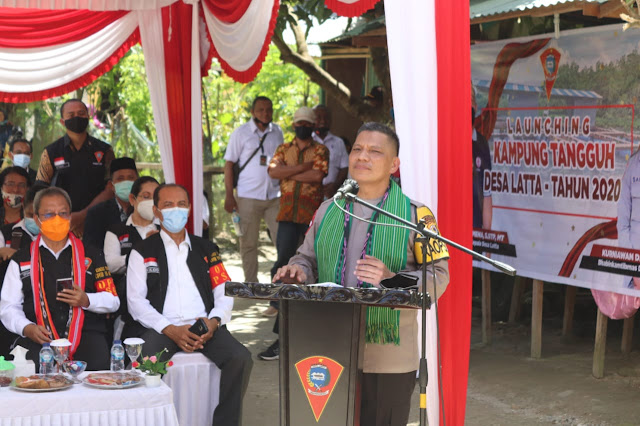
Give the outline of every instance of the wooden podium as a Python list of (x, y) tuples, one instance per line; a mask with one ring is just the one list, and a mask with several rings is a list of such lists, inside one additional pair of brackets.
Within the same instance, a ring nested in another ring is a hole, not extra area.
[[(279, 300), (280, 376), (280, 425), (285, 426), (316, 425), (320, 426), (359, 425), (360, 389), (363, 362), (366, 307), (373, 306), (417, 309), (421, 307), (423, 294), (412, 290), (339, 287), (226, 282), (226, 296), (266, 300)], [(427, 307), (431, 304), (427, 292)]]

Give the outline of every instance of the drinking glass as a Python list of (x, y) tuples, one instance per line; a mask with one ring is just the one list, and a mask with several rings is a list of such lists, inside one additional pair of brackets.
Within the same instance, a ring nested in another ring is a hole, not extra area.
[(74, 384), (79, 384), (83, 382), (77, 378), (81, 373), (85, 371), (87, 364), (85, 361), (79, 361), (75, 360), (73, 361), (67, 361), (63, 363), (64, 370), (72, 377)]
[(131, 369), (134, 374), (137, 374), (137, 371), (133, 367), (133, 362), (137, 360), (137, 359), (141, 354), (143, 345), (145, 340), (138, 338), (129, 338), (125, 339), (124, 343), (126, 351), (131, 363)]
[(59, 373), (63, 372), (62, 365), (69, 357), (69, 352), (71, 344), (67, 339), (59, 339), (53, 341), (50, 346), (53, 351), (55, 360), (57, 364), (57, 372)]

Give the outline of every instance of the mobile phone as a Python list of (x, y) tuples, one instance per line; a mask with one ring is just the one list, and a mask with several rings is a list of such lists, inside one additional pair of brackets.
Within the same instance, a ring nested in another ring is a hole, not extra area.
[(209, 330), (205, 322), (202, 318), (199, 318), (189, 329), (189, 331), (199, 336), (206, 334)]
[(71, 278), (62, 278), (56, 280), (57, 292), (59, 293), (63, 291), (65, 289), (73, 289), (73, 279)]

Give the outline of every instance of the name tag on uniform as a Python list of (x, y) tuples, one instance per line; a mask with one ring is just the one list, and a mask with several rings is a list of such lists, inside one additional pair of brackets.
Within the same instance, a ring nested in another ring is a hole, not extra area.
[(147, 272), (147, 274), (154, 273), (159, 273), (159, 269), (156, 258), (146, 258), (145, 257), (144, 262)]
[(69, 163), (67, 162), (65, 162), (64, 157), (59, 157), (54, 159), (54, 166), (59, 169), (69, 168)]
[(31, 268), (31, 263), (32, 262), (28, 261), (26, 262), (22, 262), (19, 264), (20, 274), (20, 278), (21, 280), (29, 276), (30, 276)]

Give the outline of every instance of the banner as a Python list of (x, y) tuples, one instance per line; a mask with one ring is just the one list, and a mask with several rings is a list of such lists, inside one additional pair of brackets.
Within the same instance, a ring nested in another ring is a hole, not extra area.
[[(640, 297), (640, 160), (634, 140), (635, 106), (640, 95), (640, 82), (636, 75), (640, 71), (639, 34), (635, 29), (625, 32), (617, 25), (562, 32), (559, 38), (540, 36), (472, 45), (471, 55), (475, 105), (473, 109), (473, 244), (476, 251), (487, 253), (493, 258), (516, 267), (520, 276)], [(490, 268), (483, 264), (473, 263), (476, 267)]]

